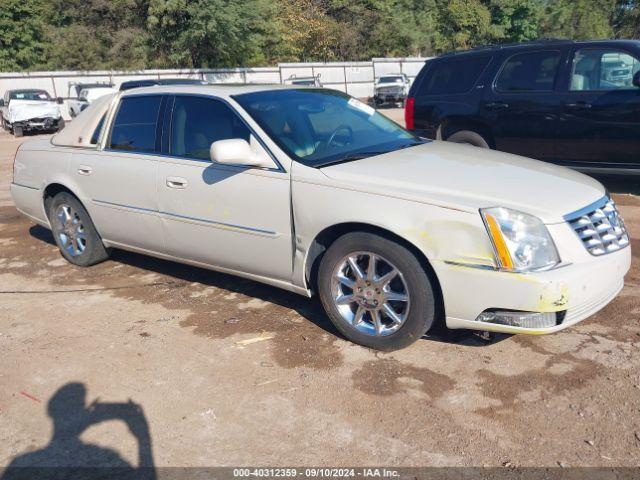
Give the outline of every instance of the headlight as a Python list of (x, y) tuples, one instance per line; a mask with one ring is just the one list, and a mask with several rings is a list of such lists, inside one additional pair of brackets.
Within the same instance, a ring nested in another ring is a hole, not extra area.
[(482, 216), (493, 245), (497, 260), (501, 269), (511, 271), (528, 271), (549, 268), (561, 262), (556, 247), (545, 225), (535, 216), (501, 207), (479, 210)]

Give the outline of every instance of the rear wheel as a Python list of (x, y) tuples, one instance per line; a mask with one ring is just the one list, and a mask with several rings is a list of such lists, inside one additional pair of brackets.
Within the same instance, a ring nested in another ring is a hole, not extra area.
[(467, 144), (482, 148), (490, 148), (489, 144), (483, 136), (473, 131), (464, 130), (456, 132), (447, 138), (447, 141), (455, 143), (460, 143)]
[(377, 235), (361, 232), (346, 234), (334, 242), (321, 261), (318, 278), (320, 299), (326, 312), (338, 330), (351, 341), (371, 348), (390, 351), (406, 347), (423, 336), (433, 324), (435, 312), (435, 303), (433, 291), (429, 278), (417, 258), (406, 248), (393, 241)]
[(106, 260), (109, 254), (95, 228), (85, 208), (74, 196), (66, 192), (60, 192), (50, 201), (49, 218), (54, 238), (64, 258), (72, 264), (80, 266), (89, 266)]

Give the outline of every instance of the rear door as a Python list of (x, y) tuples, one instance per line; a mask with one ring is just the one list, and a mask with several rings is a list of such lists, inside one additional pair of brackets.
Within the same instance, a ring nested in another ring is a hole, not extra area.
[(101, 236), (111, 242), (161, 253), (164, 247), (161, 226), (158, 214), (156, 184), (158, 154), (160, 150), (159, 122), (167, 98), (160, 95), (124, 96), (120, 102), (110, 131), (103, 150), (80, 149), (71, 156), (70, 171), (84, 197), (84, 201)]
[(595, 47), (576, 47), (572, 53), (568, 77), (565, 82), (565, 87), (558, 133), (558, 159), (571, 165), (624, 167), (640, 168), (640, 89), (632, 84), (633, 75), (640, 69), (640, 62), (638, 53), (615, 47), (611, 48)]
[(496, 150), (544, 160), (554, 159), (556, 128), (561, 102), (560, 96), (556, 90), (559, 68), (567, 49), (553, 48), (514, 53), (506, 57), (498, 71), (491, 88), (487, 88), (481, 107), (482, 115), (492, 126)]
[(168, 253), (176, 257), (237, 271), (290, 282), (292, 274), (292, 258), (293, 246), (290, 199), (290, 175), (274, 163), (274, 169), (249, 168), (241, 166), (215, 164), (210, 161), (209, 150), (212, 143), (219, 140), (239, 138), (249, 141), (253, 149), (265, 155), (270, 155), (237, 112), (223, 100), (207, 96), (189, 95), (175, 95), (170, 111), (170, 120), (167, 124), (167, 155), (159, 161), (157, 187), (159, 198), (159, 207)]

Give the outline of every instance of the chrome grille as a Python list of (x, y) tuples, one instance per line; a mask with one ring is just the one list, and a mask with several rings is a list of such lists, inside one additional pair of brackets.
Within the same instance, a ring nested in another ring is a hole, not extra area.
[(621, 249), (629, 245), (629, 238), (622, 218), (619, 214), (613, 201), (607, 197), (586, 208), (564, 217), (576, 233), (589, 253), (595, 256), (607, 254)]
[(394, 94), (398, 93), (402, 93), (403, 89), (401, 86), (380, 86), (376, 88), (377, 91), (381, 93), (394, 93)]

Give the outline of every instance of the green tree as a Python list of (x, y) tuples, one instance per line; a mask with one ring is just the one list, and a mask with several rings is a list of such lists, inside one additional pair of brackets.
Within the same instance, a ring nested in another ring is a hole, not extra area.
[(435, 38), (435, 48), (437, 52), (441, 52), (450, 50), (467, 49), (479, 45), (491, 43), (495, 37), (500, 36), (500, 28), (492, 23), (491, 10), (479, 0), (438, 0), (437, 32)]
[(616, 9), (616, 13), (614, 19), (614, 28), (616, 38), (640, 39), (640, 1), (636, 0), (619, 0)]
[(491, 13), (492, 22), (496, 27), (494, 33), (498, 40), (510, 42), (520, 42), (533, 40), (539, 37), (539, 29), (540, 23), (544, 14), (544, 4), (543, 0), (492, 0), (488, 6)]
[(84, 70), (99, 69), (141, 69), (148, 66), (146, 22), (147, 0), (50, 0), (43, 13), (48, 20), (46, 35), (47, 40), (45, 52), (48, 67), (55, 69)]
[(40, 0), (0, 0), (0, 71), (14, 71), (29, 70), (42, 63), (42, 58), (45, 44), (44, 37), (45, 22), (39, 13), (42, 9), (44, 3)]
[(265, 43), (265, 34), (270, 30), (268, 24), (273, 11), (268, 0), (150, 0), (148, 12), (147, 24), (150, 35), (150, 48), (156, 65), (174, 67), (230, 67), (259, 65), (266, 61), (261, 48)]
[(548, 0), (541, 30), (543, 36), (574, 39), (598, 39), (611, 38), (614, 32), (612, 26), (616, 8), (616, 0)]
[(390, 0), (379, 4), (379, 17), (370, 38), (375, 46), (374, 56), (419, 56), (431, 54), (433, 50), (434, 35), (436, 24), (436, 0)]

